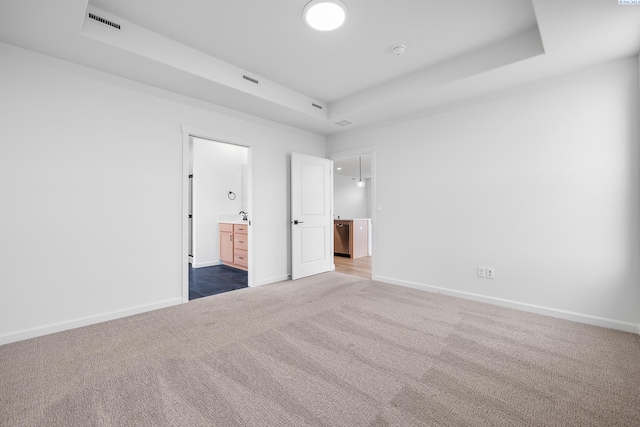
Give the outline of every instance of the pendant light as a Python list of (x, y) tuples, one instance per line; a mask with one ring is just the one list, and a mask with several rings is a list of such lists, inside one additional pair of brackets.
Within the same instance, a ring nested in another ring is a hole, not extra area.
[(359, 158), (359, 181), (356, 183), (357, 187), (361, 188), (365, 187), (365, 183), (366, 182), (362, 181), (362, 160), (360, 155)]

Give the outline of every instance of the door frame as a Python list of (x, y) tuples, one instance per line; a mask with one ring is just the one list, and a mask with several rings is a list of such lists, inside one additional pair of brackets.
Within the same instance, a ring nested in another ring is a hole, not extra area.
[(190, 146), (189, 142), (190, 138), (195, 137), (202, 139), (244, 147), (248, 149), (247, 173), (248, 179), (247, 189), (248, 193), (247, 198), (249, 217), (248, 240), (248, 253), (250, 254), (248, 262), (248, 287), (254, 286), (253, 268), (254, 264), (253, 235), (252, 229), (253, 205), (253, 146), (252, 141), (232, 135), (226, 134), (220, 132), (197, 128), (186, 125), (181, 125), (182, 139), (182, 234), (181, 257), (181, 285), (182, 303), (189, 302), (189, 279), (188, 275), (189, 253), (188, 219), (189, 201), (189, 172)]
[[(376, 193), (377, 195), (376, 187), (377, 183), (376, 174), (376, 146), (367, 146), (348, 150), (335, 152), (329, 154), (328, 158), (333, 161), (356, 157), (364, 155), (371, 155), (371, 197), (370, 204), (371, 220), (373, 228), (372, 233), (372, 241), (373, 239), (372, 249), (371, 268), (372, 280), (376, 280), (377, 276), (376, 271), (376, 257), (378, 252), (377, 243), (378, 239), (376, 238), (377, 230), (377, 202)], [(332, 187), (332, 206), (334, 206), (334, 192)], [(335, 265), (332, 261), (332, 269), (335, 270)]]

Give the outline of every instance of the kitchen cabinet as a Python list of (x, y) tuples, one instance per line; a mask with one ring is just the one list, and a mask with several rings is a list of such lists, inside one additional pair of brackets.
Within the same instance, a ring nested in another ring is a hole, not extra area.
[(220, 245), (220, 261), (225, 265), (247, 271), (248, 267), (248, 225), (244, 223), (240, 224), (234, 223), (219, 223)]
[(368, 256), (368, 219), (352, 219), (347, 220), (334, 220), (334, 254), (338, 255), (347, 256), (353, 259)]

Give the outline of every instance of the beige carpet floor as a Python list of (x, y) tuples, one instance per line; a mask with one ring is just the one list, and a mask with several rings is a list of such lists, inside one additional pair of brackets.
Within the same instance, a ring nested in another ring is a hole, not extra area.
[(640, 336), (381, 283), (335, 272), (292, 282), (286, 282), (204, 298), (178, 306), (15, 343), (0, 346), (0, 426), (470, 426), (640, 426)]

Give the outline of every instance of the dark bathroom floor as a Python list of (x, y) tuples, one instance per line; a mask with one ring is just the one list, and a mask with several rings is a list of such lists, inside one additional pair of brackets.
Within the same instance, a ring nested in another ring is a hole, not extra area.
[(190, 263), (189, 268), (189, 299), (191, 300), (216, 294), (248, 287), (248, 278), (247, 273), (248, 272), (223, 265), (193, 269)]

